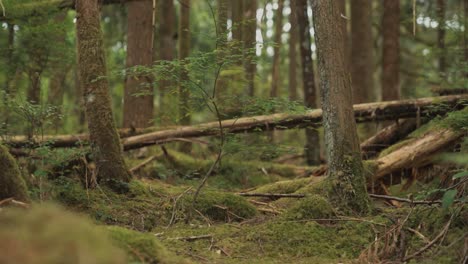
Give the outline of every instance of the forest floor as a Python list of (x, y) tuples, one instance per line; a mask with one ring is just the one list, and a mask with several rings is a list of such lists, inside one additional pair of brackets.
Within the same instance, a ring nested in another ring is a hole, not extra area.
[[(466, 220), (468, 216), (464, 206), (443, 209), (439, 206), (410, 206), (403, 204), (397, 208), (378, 200), (373, 200), (373, 214), (365, 217), (339, 217), (322, 196), (312, 194), (314, 189), (323, 177), (308, 177), (287, 179), (294, 171), (290, 165), (270, 165), (268, 174), (264, 173), (268, 164), (243, 162), (226, 158), (207, 183), (192, 211), (193, 195), (201, 177), (212, 161), (203, 161), (175, 151), (169, 151), (168, 156), (163, 156), (135, 173), (140, 178), (130, 181), (128, 193), (118, 194), (104, 187), (89, 189), (77, 178), (62, 176), (43, 184), (42, 200), (60, 204), (68, 210), (86, 215), (104, 232), (108, 234), (117, 246), (125, 251), (131, 263), (390, 263), (406, 262), (411, 263), (455, 263), (466, 254)], [(284, 198), (278, 199), (247, 197), (241, 197), (238, 192), (246, 189), (253, 192), (290, 194), (294, 193), (311, 194), (305, 198)], [(62, 215), (62, 209), (49, 209), (52, 215)], [(141, 163), (141, 159), (128, 159), (130, 165)], [(402, 184), (391, 187), (399, 194)], [(161, 180), (164, 174), (175, 175)], [(59, 221), (56, 226), (63, 226)]]

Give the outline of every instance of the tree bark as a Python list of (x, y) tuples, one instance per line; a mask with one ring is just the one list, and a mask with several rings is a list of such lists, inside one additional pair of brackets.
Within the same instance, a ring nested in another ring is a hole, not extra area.
[(374, 65), (372, 29), (372, 16), (371, 18), (372, 1), (366, 0), (353, 0), (351, 4), (351, 59), (352, 63), (351, 68), (351, 73), (353, 92), (353, 103), (362, 103), (372, 101), (372, 94), (374, 86), (373, 83)]
[[(179, 59), (183, 64), (185, 59), (186, 60), (190, 53), (190, 36), (191, 38), (190, 29), (190, 0), (180, 0), (180, 6), (179, 37), (179, 49), (178, 51)], [(190, 125), (191, 121), (190, 104), (190, 93), (188, 84), (189, 78), (188, 71), (183, 67), (182, 67), (179, 86), (179, 114), (180, 124), (184, 126)], [(181, 151), (187, 152), (191, 151), (192, 144), (187, 142), (183, 142), (180, 146)]]
[(255, 94), (255, 83), (254, 83), (256, 72), (256, 63), (254, 59), (256, 55), (256, 38), (257, 22), (256, 18), (257, 4), (257, 0), (244, 0), (244, 19), (245, 17), (243, 32), (242, 36), (244, 44), (244, 68), (246, 73), (245, 75), (247, 83), (247, 91), (248, 95), (253, 97)]
[(243, 27), (242, 27), (244, 8), (244, 1), (242, 0), (237, 0), (239, 1), (235, 1), (231, 2), (232, 9), (232, 39), (237, 41), (240, 42), (243, 40)]
[[(174, 53), (176, 45), (174, 38), (176, 31), (175, 24), (176, 26), (175, 14), (175, 10), (173, 0), (163, 0), (158, 3), (161, 7), (159, 13), (161, 17), (160, 20), (160, 33), (159, 31), (160, 43), (159, 60), (166, 61), (172, 61), (174, 58)], [(168, 114), (167, 110), (169, 106), (168, 98), (166, 98), (168, 94), (168, 89), (173, 83), (169, 80), (160, 80), (158, 83), (158, 88), (160, 95), (159, 106), (159, 110), (160, 114)], [(166, 123), (166, 118), (162, 118), (163, 123)]]
[(348, 25), (349, 17), (346, 10), (347, 0), (338, 0), (339, 7), (342, 17), (346, 19), (341, 20), (344, 39), (343, 43), (344, 49), (345, 59), (347, 70), (350, 71), (351, 69), (351, 58), (349, 34), (348, 29)]
[(297, 22), (296, 13), (297, 13), (296, 9), (296, 5), (294, 1), (290, 0), (290, 5), (291, 13), (289, 16), (289, 22), (291, 26), (289, 33), (289, 53), (288, 51), (289, 59), (289, 80), (288, 82), (289, 98), (291, 101), (295, 101), (298, 99), (297, 96), (297, 47), (298, 37)]
[(446, 62), (445, 37), (446, 33), (445, 22), (445, 13), (446, 7), (445, 0), (437, 0), (437, 18), (438, 22), (437, 35), (437, 47), (439, 56), (438, 63), (438, 69), (442, 80), (445, 80), (447, 77), (446, 66)]
[(124, 161), (122, 154), (122, 150), (112, 113), (111, 102), (108, 81), (104, 78), (107, 74), (105, 57), (100, 21), (99, 7), (98, 0), (77, 0), (76, 4), (77, 16), (76, 28), (77, 34), (78, 52), (78, 61), (80, 76), (80, 81), (83, 92), (86, 113), (93, 155), (95, 159), (98, 175), (98, 180), (108, 185), (118, 191), (123, 191), (121, 182), (128, 182), (131, 178)]
[(284, 0), (278, 0), (278, 7), (275, 13), (274, 20), (275, 27), (274, 38), (273, 43), (274, 41), (274, 52), (272, 66), (272, 80), (270, 93), (270, 97), (274, 98), (279, 96), (279, 92), (278, 90), (280, 79), (280, 63), (281, 55), (280, 57), (281, 43), (282, 27)]
[[(299, 30), (299, 41), (302, 70), (302, 75), (304, 94), (304, 102), (306, 107), (311, 108), (317, 108), (317, 95), (315, 81), (315, 76), (313, 66), (311, 45), (310, 24), (307, 12), (307, 0), (296, 0), (297, 18), (297, 22)], [(306, 160), (308, 165), (316, 165), (320, 164), (320, 147), (318, 131), (313, 128), (306, 128), (305, 132), (306, 136), (305, 154)]]
[(340, 13), (338, 3), (334, 1), (322, 0), (314, 0), (312, 6), (316, 40), (318, 51), (318, 56), (323, 117), (325, 140), (329, 169), (329, 181), (331, 185), (330, 196), (342, 209), (355, 211), (364, 214), (370, 213), (369, 200), (366, 189), (366, 181), (361, 158), (359, 142), (352, 104), (352, 87), (346, 67), (345, 56), (342, 44), (344, 40)]
[(21, 173), (16, 162), (9, 152), (6, 146), (0, 145), (0, 201), (8, 198), (12, 198), (23, 201), (29, 201), (29, 196), (27, 190), (26, 185), (21, 175)]
[[(153, 3), (150, 1), (141, 1), (139, 2), (132, 2), (128, 3), (127, 33), (127, 50), (126, 67), (128, 68), (140, 65), (143, 66), (151, 66), (152, 62), (154, 32), (153, 25)], [(152, 78), (147, 75), (137, 74), (136, 76), (132, 75), (127, 75), (125, 81), (123, 112), (123, 127), (128, 128), (142, 128), (150, 126), (153, 120), (154, 105), (153, 103), (154, 97), (153, 93)]]
[(400, 2), (393, 0), (384, 0), (383, 4), (382, 33), (383, 40), (382, 47), (382, 78), (381, 82), (382, 92), (382, 101), (397, 100), (400, 98), (399, 70), (399, 58), (400, 54), (399, 39), (400, 34), (399, 29), (400, 25), (399, 21), (400, 15)]

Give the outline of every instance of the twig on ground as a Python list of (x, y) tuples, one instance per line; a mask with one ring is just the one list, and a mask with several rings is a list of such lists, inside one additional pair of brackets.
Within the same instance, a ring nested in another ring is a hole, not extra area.
[(303, 198), (307, 196), (304, 194), (283, 194), (265, 193), (237, 193), (237, 195), (249, 197), (258, 197), (277, 198)]
[(213, 237), (213, 235), (209, 234), (205, 235), (193, 236), (184, 237), (182, 237), (168, 238), (171, 240), (181, 240), (185, 241), (190, 242), (202, 239), (212, 239)]
[(152, 161), (156, 159), (158, 157), (155, 155), (152, 156), (146, 159), (142, 162), (129, 170), (131, 171), (129, 172), (133, 173), (137, 171), (148, 164)]
[(448, 230), (453, 219), (454, 215), (452, 215), (452, 216), (450, 219), (441, 231), (431, 242), (427, 244), (423, 247), (414, 253), (404, 258), (403, 261), (406, 262), (418, 256), (427, 250), (431, 247), (439, 240), (443, 237), (444, 237)]
[[(423, 200), (413, 200), (405, 198), (398, 197), (385, 195), (370, 194), (368, 195), (372, 198), (388, 200), (393, 200), (401, 202), (409, 203), (415, 205), (425, 205), (442, 204), (442, 201), (440, 200), (429, 201)], [(459, 200), (455, 200), (454, 203), (467, 203), (467, 201)]]
[(168, 228), (174, 223), (175, 217), (177, 210), (177, 203), (180, 198), (185, 194), (193, 188), (191, 187), (189, 187), (183, 192), (177, 196), (174, 200), (173, 208), (172, 213), (172, 215), (169, 223), (167, 227), (165, 228)]

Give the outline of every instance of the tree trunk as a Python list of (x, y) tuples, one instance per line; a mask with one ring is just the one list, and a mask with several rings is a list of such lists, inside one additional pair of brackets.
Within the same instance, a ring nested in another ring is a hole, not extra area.
[(468, 1), (464, 1), (464, 51), (465, 61), (464, 65), (465, 69), (465, 75), (464, 73), (465, 78), (468, 78)]
[[(159, 60), (166, 61), (172, 61), (174, 58), (174, 53), (176, 45), (174, 38), (176, 31), (175, 24), (176, 26), (175, 11), (173, 0), (164, 0), (157, 4), (161, 6), (159, 13), (161, 15), (160, 22), (160, 33), (159, 31), (160, 43)], [(169, 106), (168, 98), (166, 98), (168, 94), (168, 89), (173, 83), (169, 80), (160, 80), (158, 83), (158, 87), (160, 94), (159, 106), (159, 110), (160, 114), (169, 114), (168, 108)], [(163, 123), (165, 123), (167, 118), (162, 118)]]
[(239, 1), (235, 1), (231, 2), (232, 9), (232, 39), (237, 41), (239, 42), (243, 40), (243, 33), (242, 20), (243, 22), (244, 1), (242, 0), (237, 0)]
[(446, 57), (445, 40), (446, 31), (445, 24), (445, 11), (446, 7), (445, 2), (447, 0), (437, 0), (437, 18), (438, 22), (437, 35), (437, 47), (439, 56), (438, 63), (438, 69), (442, 80), (445, 80), (447, 78), (446, 67), (446, 60), (445, 55)]
[(128, 182), (131, 178), (124, 161), (122, 154), (122, 150), (112, 113), (111, 102), (109, 91), (108, 79), (104, 78), (107, 74), (105, 57), (102, 34), (100, 24), (100, 17), (98, 0), (77, 0), (76, 4), (77, 18), (76, 26), (78, 49), (78, 61), (80, 76), (80, 81), (84, 96), (85, 108), (93, 153), (96, 163), (97, 175), (99, 180), (113, 188), (117, 191), (123, 191), (121, 182)]
[[(186, 58), (190, 55), (190, 44), (191, 46), (190, 37), (191, 37), (190, 30), (190, 0), (180, 0), (180, 6), (179, 37), (179, 47), (178, 51), (179, 59), (183, 64)], [(190, 125), (191, 121), (190, 104), (190, 94), (188, 82), (189, 80), (188, 71), (183, 67), (182, 67), (179, 86), (179, 94), (180, 98), (179, 105), (179, 112), (180, 124), (184, 126)], [(187, 153), (191, 151), (192, 145), (193, 144), (186, 142), (180, 144), (180, 150)]]
[(346, 10), (347, 0), (338, 0), (339, 7), (341, 14), (344, 19), (341, 20), (344, 39), (343, 44), (344, 48), (345, 60), (346, 66), (348, 71), (350, 71), (351, 63), (350, 42), (349, 39), (348, 25), (349, 17)]
[(14, 47), (15, 37), (14, 25), (8, 23), (8, 47), (6, 57), (7, 63), (6, 72), (5, 85), (3, 97), (3, 114), (4, 116), (2, 126), (2, 130), (5, 135), (9, 134), (8, 133), (9, 118), (10, 112), (8, 108), (9, 104), (10, 95), (12, 92), (12, 83), (15, 75), (16, 69), (16, 64), (13, 58)]
[(257, 0), (244, 0), (244, 26), (242, 35), (244, 44), (244, 68), (246, 73), (245, 75), (247, 83), (247, 89), (248, 95), (253, 97), (255, 94), (255, 87), (254, 83), (256, 72), (256, 63), (254, 59), (256, 55), (256, 38), (257, 22), (256, 18), (257, 4)]
[(270, 97), (278, 97), (279, 93), (278, 88), (280, 80), (280, 61), (281, 57), (280, 53), (281, 43), (282, 28), (283, 24), (282, 22), (283, 14), (284, 0), (278, 0), (278, 7), (275, 14), (274, 19), (275, 28), (273, 44), (274, 46), (274, 52), (272, 68), (272, 80), (270, 93)]
[(371, 18), (372, 1), (366, 0), (353, 0), (351, 4), (351, 44), (352, 48), (351, 53), (351, 73), (353, 92), (353, 103), (362, 103), (372, 101), (372, 93), (374, 88), (373, 81), (374, 65), (372, 29), (372, 16)]
[(384, 0), (383, 5), (382, 32), (383, 37), (382, 50), (382, 81), (381, 85), (382, 89), (382, 101), (397, 100), (400, 98), (399, 69), (399, 58), (400, 54), (399, 47), (399, 36), (400, 34), (399, 29), (400, 25), (399, 21), (400, 17), (400, 2), (393, 0)]
[(290, 0), (290, 5), (291, 13), (289, 16), (289, 22), (291, 26), (289, 33), (289, 80), (288, 82), (289, 98), (291, 101), (295, 101), (298, 99), (297, 96), (297, 48), (298, 36), (297, 23), (296, 12), (297, 14), (296, 7), (296, 3)]
[[(317, 97), (312, 57), (310, 28), (310, 24), (307, 12), (307, 0), (296, 0), (297, 20), (299, 31), (300, 52), (302, 68), (302, 76), (304, 92), (304, 102), (306, 107), (311, 108), (317, 108)], [(320, 147), (318, 131), (313, 128), (306, 128), (305, 132), (306, 136), (305, 154), (306, 160), (308, 165), (316, 165), (320, 164)]]
[[(127, 50), (126, 67), (129, 68), (139, 65), (146, 66), (151, 66), (152, 62), (153, 46), (153, 11), (152, 7), (153, 3), (150, 1), (141, 1), (137, 2), (132, 2), (128, 3), (127, 36)], [(154, 97), (153, 92), (152, 80), (151, 76), (145, 75), (141, 75), (131, 76), (127, 75), (125, 81), (123, 113), (123, 127), (130, 128), (142, 128), (150, 126), (153, 120), (154, 105), (153, 102)]]
[(29, 198), (26, 185), (21, 175), (21, 173), (16, 162), (9, 152), (5, 146), (1, 145), (0, 146), (0, 201), (4, 199), (11, 198), (18, 200), (25, 201), (29, 201)]
[(352, 88), (348, 73), (346, 69), (345, 56), (342, 44), (344, 40), (341, 19), (342, 20), (337, 1), (315, 0), (312, 5), (318, 55), (323, 116), (325, 139), (329, 168), (329, 182), (331, 183), (330, 196), (342, 209), (350, 209), (365, 214), (370, 211), (369, 200), (366, 189), (366, 181), (361, 158), (359, 142), (356, 126), (354, 119), (352, 103)]

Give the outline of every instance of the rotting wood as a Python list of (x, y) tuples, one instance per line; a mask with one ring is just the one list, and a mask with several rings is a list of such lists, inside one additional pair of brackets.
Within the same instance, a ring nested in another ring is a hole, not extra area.
[(363, 156), (366, 160), (374, 157), (384, 149), (396, 143), (405, 137), (417, 128), (417, 121), (414, 119), (405, 119), (403, 120), (396, 120), (395, 123), (388, 126), (378, 132), (373, 136), (361, 143), (361, 148)]
[(450, 146), (458, 140), (463, 137), (464, 133), (459, 131), (454, 131), (448, 128), (445, 129), (433, 130), (420, 137), (409, 142), (398, 149), (376, 160), (377, 168), (373, 180), (377, 180), (393, 172), (403, 169), (415, 167), (420, 167), (431, 161), (433, 155)]
[[(354, 112), (357, 122), (369, 122), (385, 120), (395, 120), (401, 118), (409, 118), (418, 116), (437, 115), (443, 114), (449, 111), (454, 111), (463, 108), (461, 101), (468, 100), (468, 95), (451, 95), (453, 96), (434, 97), (397, 101), (380, 102), (360, 104), (354, 105)], [(226, 133), (235, 133), (252, 132), (277, 129), (282, 129), (301, 128), (320, 125), (322, 117), (322, 109), (314, 109), (302, 114), (293, 114), (281, 113), (232, 119), (222, 121), (222, 126)], [(178, 127), (163, 130), (154, 127), (141, 130), (121, 130), (122, 144), (125, 150), (130, 150), (146, 146), (162, 144), (179, 140), (181, 138), (190, 138), (219, 135), (219, 123), (215, 121), (192, 126)], [(32, 142), (25, 136), (11, 137), (4, 142), (12, 147), (35, 146), (48, 141), (51, 147), (73, 147), (87, 142), (87, 134), (74, 135), (45, 136)], [(434, 107), (443, 103), (444, 107)], [(135, 136), (127, 136), (131, 134)]]

